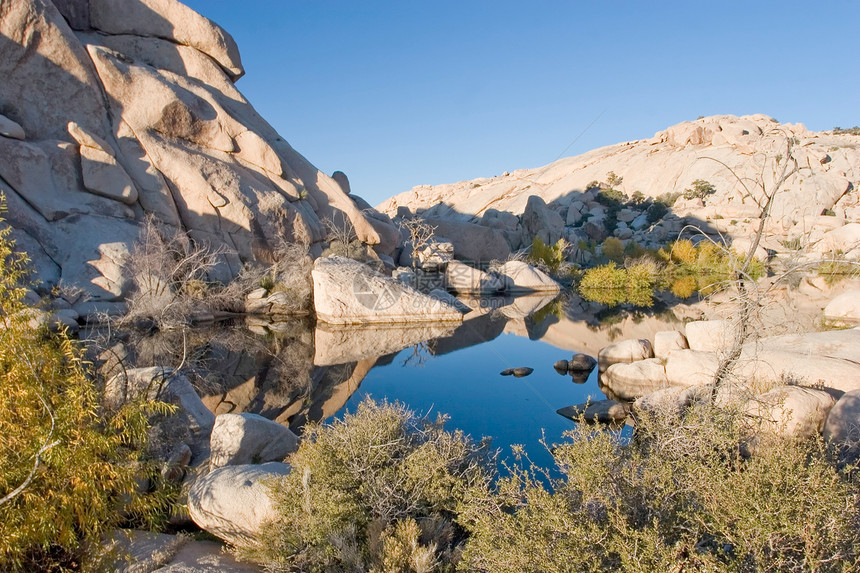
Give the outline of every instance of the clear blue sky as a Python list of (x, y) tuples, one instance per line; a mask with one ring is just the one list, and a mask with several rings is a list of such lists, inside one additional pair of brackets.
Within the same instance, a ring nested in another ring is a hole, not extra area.
[(765, 113), (782, 122), (800, 122), (817, 131), (860, 124), (860, 2), (845, 0), (818, 2), (698, 2), (542, 1), (402, 0), (397, 2), (304, 0), (184, 0), (188, 5), (226, 28), (238, 42), (247, 74), (236, 84), (253, 105), (293, 146), (324, 172), (343, 170), (350, 178), (353, 191), (374, 204), (415, 185), (447, 183), (538, 166), (601, 146), (648, 137), (670, 125), (704, 115)]

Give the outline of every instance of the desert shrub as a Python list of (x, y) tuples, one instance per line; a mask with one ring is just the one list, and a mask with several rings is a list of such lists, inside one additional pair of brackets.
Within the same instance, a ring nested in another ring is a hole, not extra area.
[(798, 251), (804, 247), (804, 242), (801, 236), (796, 236), (789, 239), (781, 240), (779, 241), (782, 246), (787, 249), (794, 251)]
[(664, 203), (657, 201), (648, 206), (646, 212), (646, 216), (649, 223), (653, 224), (662, 219), (669, 211), (669, 207)]
[(675, 262), (690, 265), (694, 264), (698, 258), (698, 254), (696, 248), (689, 239), (683, 239), (681, 240), (675, 241), (669, 245), (670, 259)]
[(846, 260), (841, 254), (837, 254), (821, 262), (816, 269), (817, 274), (823, 277), (828, 285), (834, 285), (846, 279), (860, 276), (860, 263)]
[(614, 208), (612, 207), (620, 208), (621, 204), (625, 202), (626, 197), (623, 191), (611, 187), (609, 188), (600, 190), (596, 198), (598, 202), (609, 208)]
[(136, 288), (128, 298), (129, 311), (128, 315), (129, 321), (139, 317), (150, 318), (163, 325), (181, 324), (194, 312), (201, 307), (200, 301), (205, 298), (209, 285), (208, 274), (217, 264), (219, 253), (196, 245), (184, 234), (160, 225), (150, 216), (141, 228), (140, 234), (125, 264), (125, 269), (134, 280)]
[(533, 240), (531, 247), (528, 253), (527, 260), (532, 264), (553, 275), (561, 274), (564, 269), (569, 248), (569, 244), (564, 238), (560, 239), (552, 245), (547, 245), (541, 238), (536, 236)]
[(490, 477), (484, 444), (476, 444), (460, 432), (445, 432), (442, 417), (431, 423), (398, 404), (378, 403), (368, 399), (359, 405), (356, 412), (328, 425), (307, 425), (299, 450), (290, 457), (292, 473), (269, 484), (280, 518), (265, 528), (260, 544), (242, 551), (273, 570), (337, 571), (452, 571), (465, 535), (453, 519), (470, 494), (486, 490)]
[(578, 286), (579, 293), (587, 300), (602, 303), (611, 306), (627, 303), (639, 306), (648, 306), (652, 304), (653, 291), (657, 270), (656, 265), (650, 261), (633, 264), (625, 268), (619, 268), (613, 263), (586, 270)]
[(621, 185), (623, 181), (623, 177), (617, 175), (614, 171), (610, 171), (607, 175), (606, 180), (607, 185), (611, 188), (617, 187)]
[(639, 259), (648, 255), (649, 254), (649, 250), (643, 247), (633, 240), (630, 240), (624, 248), (624, 259)]
[(860, 135), (860, 126), (856, 126), (849, 128), (844, 128), (836, 127), (832, 130), (833, 134), (837, 134)]
[(623, 262), (625, 253), (625, 247), (621, 240), (615, 237), (610, 237), (605, 239), (602, 245), (602, 252), (605, 257), (612, 262), (621, 263)]
[(626, 282), (626, 270), (618, 267), (615, 263), (611, 263), (590, 269), (585, 272), (579, 284), (579, 291), (604, 288), (607, 289), (624, 289)]
[(244, 266), (237, 277), (227, 284), (211, 281), (208, 276), (225, 253), (195, 243), (184, 233), (170, 229), (149, 218), (143, 226), (139, 238), (125, 264), (128, 273), (134, 278), (135, 288), (128, 298), (129, 311), (119, 322), (121, 327), (142, 318), (153, 320), (161, 329), (183, 327), (195, 313), (224, 311), (243, 312), (246, 295), (254, 289), (262, 287), (271, 292), (284, 291), (295, 313), (302, 313), (310, 307), (312, 294), (311, 259), (308, 254), (308, 245), (301, 242), (284, 242), (264, 254), (271, 264), (251, 263)]
[(692, 187), (685, 190), (683, 195), (685, 199), (704, 199), (708, 196), (716, 192), (715, 187), (706, 180), (698, 179), (692, 183)]
[(101, 537), (119, 524), (152, 525), (166, 509), (168, 499), (159, 493), (141, 493), (137, 480), (158, 477), (155, 465), (145, 459), (149, 414), (169, 411), (168, 405), (147, 401), (131, 402), (112, 412), (103, 411), (100, 395), (81, 358), (80, 348), (64, 334), (30, 329), (23, 311), (21, 283), (26, 275), (23, 257), (15, 255), (6, 230), (0, 232), (0, 313), (3, 323), (0, 332), (0, 371), (2, 378), (0, 397), (0, 568), (4, 571), (66, 571), (91, 566), (98, 560)]
[(746, 437), (745, 419), (736, 413), (705, 404), (691, 407), (681, 420), (670, 416), (639, 416), (634, 437), (627, 441), (614, 431), (598, 430), (582, 422), (566, 434), (567, 441), (551, 449), (562, 478), (547, 481), (540, 469), (523, 466), (498, 482), (498, 495), (467, 506), (459, 518), (471, 534), (463, 555), (463, 570), (520, 572), (615, 571), (643, 572), (672, 571), (807, 571), (838, 572), (858, 570), (860, 541), (857, 482), (829, 465), (822, 441), (777, 441), (750, 458), (743, 457), (740, 445)]
[(661, 204), (670, 209), (682, 194), (681, 192), (668, 192), (658, 195), (655, 200), (657, 203)]

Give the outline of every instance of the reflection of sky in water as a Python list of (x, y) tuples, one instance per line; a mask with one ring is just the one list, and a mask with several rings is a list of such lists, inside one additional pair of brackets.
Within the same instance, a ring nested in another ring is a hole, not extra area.
[[(501, 448), (501, 459), (510, 459), (510, 444), (522, 444), (533, 461), (544, 467), (552, 466), (552, 457), (540, 443), (543, 430), (549, 444), (559, 443), (562, 432), (573, 427), (573, 422), (557, 414), (556, 409), (587, 401), (590, 395), (593, 400), (605, 399), (597, 384), (597, 369), (593, 371), (585, 384), (575, 384), (569, 376), (559, 375), (553, 368), (554, 361), (571, 358), (571, 352), (547, 344), (511, 334), (502, 334), (493, 340), (440, 356), (423, 353), (424, 363), (416, 365), (412, 347), (399, 352), (391, 363), (373, 367), (344, 407), (351, 412), (364, 397), (401, 401), (418, 413), (430, 412), (433, 419), (438, 412), (450, 415), (447, 429), (459, 428), (477, 439), (483, 436), (493, 437), (493, 448)], [(499, 371), (516, 366), (534, 367), (534, 372), (528, 377), (501, 376)]]

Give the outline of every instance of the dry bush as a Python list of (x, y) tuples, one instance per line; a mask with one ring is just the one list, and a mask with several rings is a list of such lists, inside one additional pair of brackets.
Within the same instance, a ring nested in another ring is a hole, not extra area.
[(614, 431), (597, 430), (582, 421), (552, 451), (563, 478), (550, 480), (549, 486), (540, 469), (515, 469), (510, 477), (499, 481), (497, 495), (466, 506), (458, 519), (471, 533), (464, 555), (463, 570), (519, 572), (616, 571), (642, 572), (685, 571), (789, 572), (793, 571), (848, 572), (860, 567), (860, 511), (857, 501), (860, 490), (852, 475), (838, 472), (829, 462), (823, 442), (777, 441), (750, 459), (743, 456), (740, 446), (747, 437), (747, 422), (741, 414), (704, 403), (692, 407), (684, 417), (657, 415), (639, 418), (635, 436), (627, 441)]
[(243, 551), (273, 571), (453, 571), (464, 533), (451, 521), (472, 491), (486, 490), (489, 479), (484, 445), (474, 443), (460, 431), (445, 432), (442, 418), (433, 423), (396, 404), (378, 404), (368, 399), (360, 404), (356, 412), (325, 426), (307, 425), (300, 449), (288, 459), (293, 468), (289, 475), (270, 483), (279, 518), (265, 528), (259, 544)]
[(306, 242), (283, 243), (272, 251), (273, 265), (267, 266), (257, 263), (246, 264), (237, 278), (226, 285), (210, 281), (208, 276), (224, 252), (196, 244), (184, 234), (166, 227), (149, 218), (141, 230), (140, 239), (129, 256), (126, 267), (134, 279), (136, 288), (128, 298), (129, 312), (118, 322), (120, 327), (134, 324), (142, 319), (151, 320), (161, 329), (180, 328), (189, 323), (190, 318), (199, 313), (226, 312), (244, 312), (246, 296), (255, 289), (265, 288), (269, 294), (280, 291), (285, 292), (285, 311), (299, 313), (308, 311), (312, 300), (311, 261)]

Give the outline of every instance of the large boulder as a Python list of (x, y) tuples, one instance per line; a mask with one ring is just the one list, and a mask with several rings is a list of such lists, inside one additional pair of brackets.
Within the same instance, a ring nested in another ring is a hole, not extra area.
[(507, 282), (497, 274), (490, 274), (458, 261), (453, 260), (447, 263), (445, 273), (446, 286), (450, 290), (457, 293), (474, 294), (491, 294), (504, 290)]
[(475, 223), (439, 218), (433, 218), (427, 217), (426, 222), (435, 228), (435, 233), (439, 236), (445, 237), (454, 246), (454, 253), (458, 258), (476, 263), (487, 262), (495, 260), (505, 260), (511, 253), (510, 245), (501, 232)]
[(699, 386), (682, 387), (670, 386), (644, 395), (636, 399), (634, 403), (634, 412), (656, 415), (680, 416), (692, 404), (703, 397), (703, 387)]
[(314, 287), (314, 306), (318, 320), (332, 324), (404, 323), (425, 322), (462, 322), (462, 314), (458, 309), (446, 303), (423, 294), (405, 285), (378, 273), (362, 263), (342, 257), (317, 258), (312, 272)]
[(852, 461), (856, 460), (860, 454), (860, 390), (853, 390), (842, 395), (830, 411), (823, 427), (823, 437), (837, 447), (843, 455), (850, 456)]
[(274, 504), (269, 494), (268, 481), (288, 474), (291, 467), (286, 463), (270, 462), (259, 465), (235, 465), (218, 468), (197, 479), (189, 492), (188, 501), (188, 510), (193, 521), (202, 529), (229, 543), (236, 545), (248, 545), (257, 542), (263, 524), (278, 517)]
[(770, 391), (748, 402), (744, 410), (749, 417), (757, 423), (756, 432), (760, 434), (783, 437), (794, 437), (800, 439), (806, 439), (820, 432), (823, 428), (829, 412), (836, 402), (832, 394), (823, 390), (794, 386), (783, 386)]
[(824, 309), (824, 315), (825, 319), (832, 321), (851, 323), (860, 323), (860, 290), (851, 290), (840, 295), (834, 298), (828, 303)]
[(713, 383), (719, 363), (716, 353), (699, 351), (687, 349), (669, 351), (666, 361), (666, 374), (669, 384), (676, 386), (697, 386)]
[(223, 466), (282, 461), (291, 453), (298, 449), (298, 438), (289, 428), (254, 413), (243, 413), (241, 414), (221, 414), (216, 417), (210, 440), (210, 453), (209, 468), (214, 469)]
[(89, 0), (89, 20), (92, 27), (104, 33), (116, 35), (125, 34), (139, 36), (150, 36), (164, 39), (195, 48), (209, 56), (215, 61), (235, 80), (243, 75), (244, 71), (240, 58), (238, 47), (232, 37), (222, 28), (176, 0)]
[(608, 424), (619, 424), (624, 422), (628, 415), (628, 409), (624, 404), (613, 400), (600, 400), (566, 407), (556, 410), (558, 414), (579, 423), (581, 416), (588, 422), (594, 422)]
[(763, 382), (774, 382), (784, 380), (789, 380), (799, 385), (823, 387), (843, 392), (860, 389), (860, 363), (845, 359), (806, 354), (782, 350), (760, 350), (748, 349), (741, 355), (736, 372), (738, 378)]
[(240, 562), (218, 542), (209, 540), (192, 540), (191, 536), (180, 534), (175, 535), (136, 530), (116, 530), (106, 542), (106, 546), (115, 560), (105, 569), (117, 573), (216, 573), (220, 572), (241, 573), (262, 573), (263, 569), (255, 564)]
[(812, 251), (821, 254), (841, 252), (842, 253), (848, 253), (856, 248), (860, 247), (860, 223), (855, 222), (851, 222), (825, 233), (819, 241), (812, 246)]
[(775, 336), (762, 339), (749, 347), (761, 350), (781, 350), (802, 356), (835, 358), (860, 363), (860, 326), (851, 329), (833, 330), (818, 332)]
[(515, 293), (528, 293), (532, 292), (539, 293), (558, 293), (560, 290), (560, 285), (554, 280), (540, 270), (522, 261), (513, 260), (503, 264), (497, 269), (497, 273), (506, 278), (506, 283), (505, 287), (508, 292)]
[(629, 339), (608, 345), (601, 349), (598, 354), (598, 362), (599, 370), (603, 372), (612, 365), (618, 363), (629, 363), (654, 357), (652, 345), (647, 339)]
[(668, 356), (669, 352), (673, 350), (680, 350), (689, 348), (687, 340), (683, 333), (675, 330), (669, 331), (661, 331), (654, 334), (653, 350), (655, 357), (665, 360)]
[(628, 363), (620, 362), (610, 365), (601, 378), (602, 383), (618, 398), (625, 400), (634, 400), (647, 394), (667, 387), (669, 383), (664, 365), (660, 359), (652, 358)]
[(725, 320), (710, 320), (706, 321), (694, 321), (686, 324), (686, 340), (690, 349), (696, 351), (717, 351), (731, 346), (735, 338), (735, 328), (731, 321)]
[(539, 238), (547, 245), (553, 244), (563, 237), (565, 220), (557, 213), (548, 207), (545, 201), (539, 195), (529, 195), (522, 217), (522, 223), (528, 241), (535, 237)]
[(218, 254), (208, 280), (224, 282), (234, 279), (248, 261), (271, 263), (284, 240), (308, 243), (312, 252), (321, 252), (328, 220), (354, 232), (358, 239), (384, 253), (393, 251), (401, 237), (389, 219), (342, 189), (338, 182), (315, 168), (266, 123), (236, 89), (233, 81), (243, 73), (237, 45), (223, 29), (176, 0), (17, 0), (0, 6), (0, 113), (0, 190), (6, 197), (8, 212), (3, 216), (36, 264), (41, 288), (49, 289), (61, 282), (84, 289), (93, 304), (118, 301), (128, 295), (125, 265), (148, 215)]

